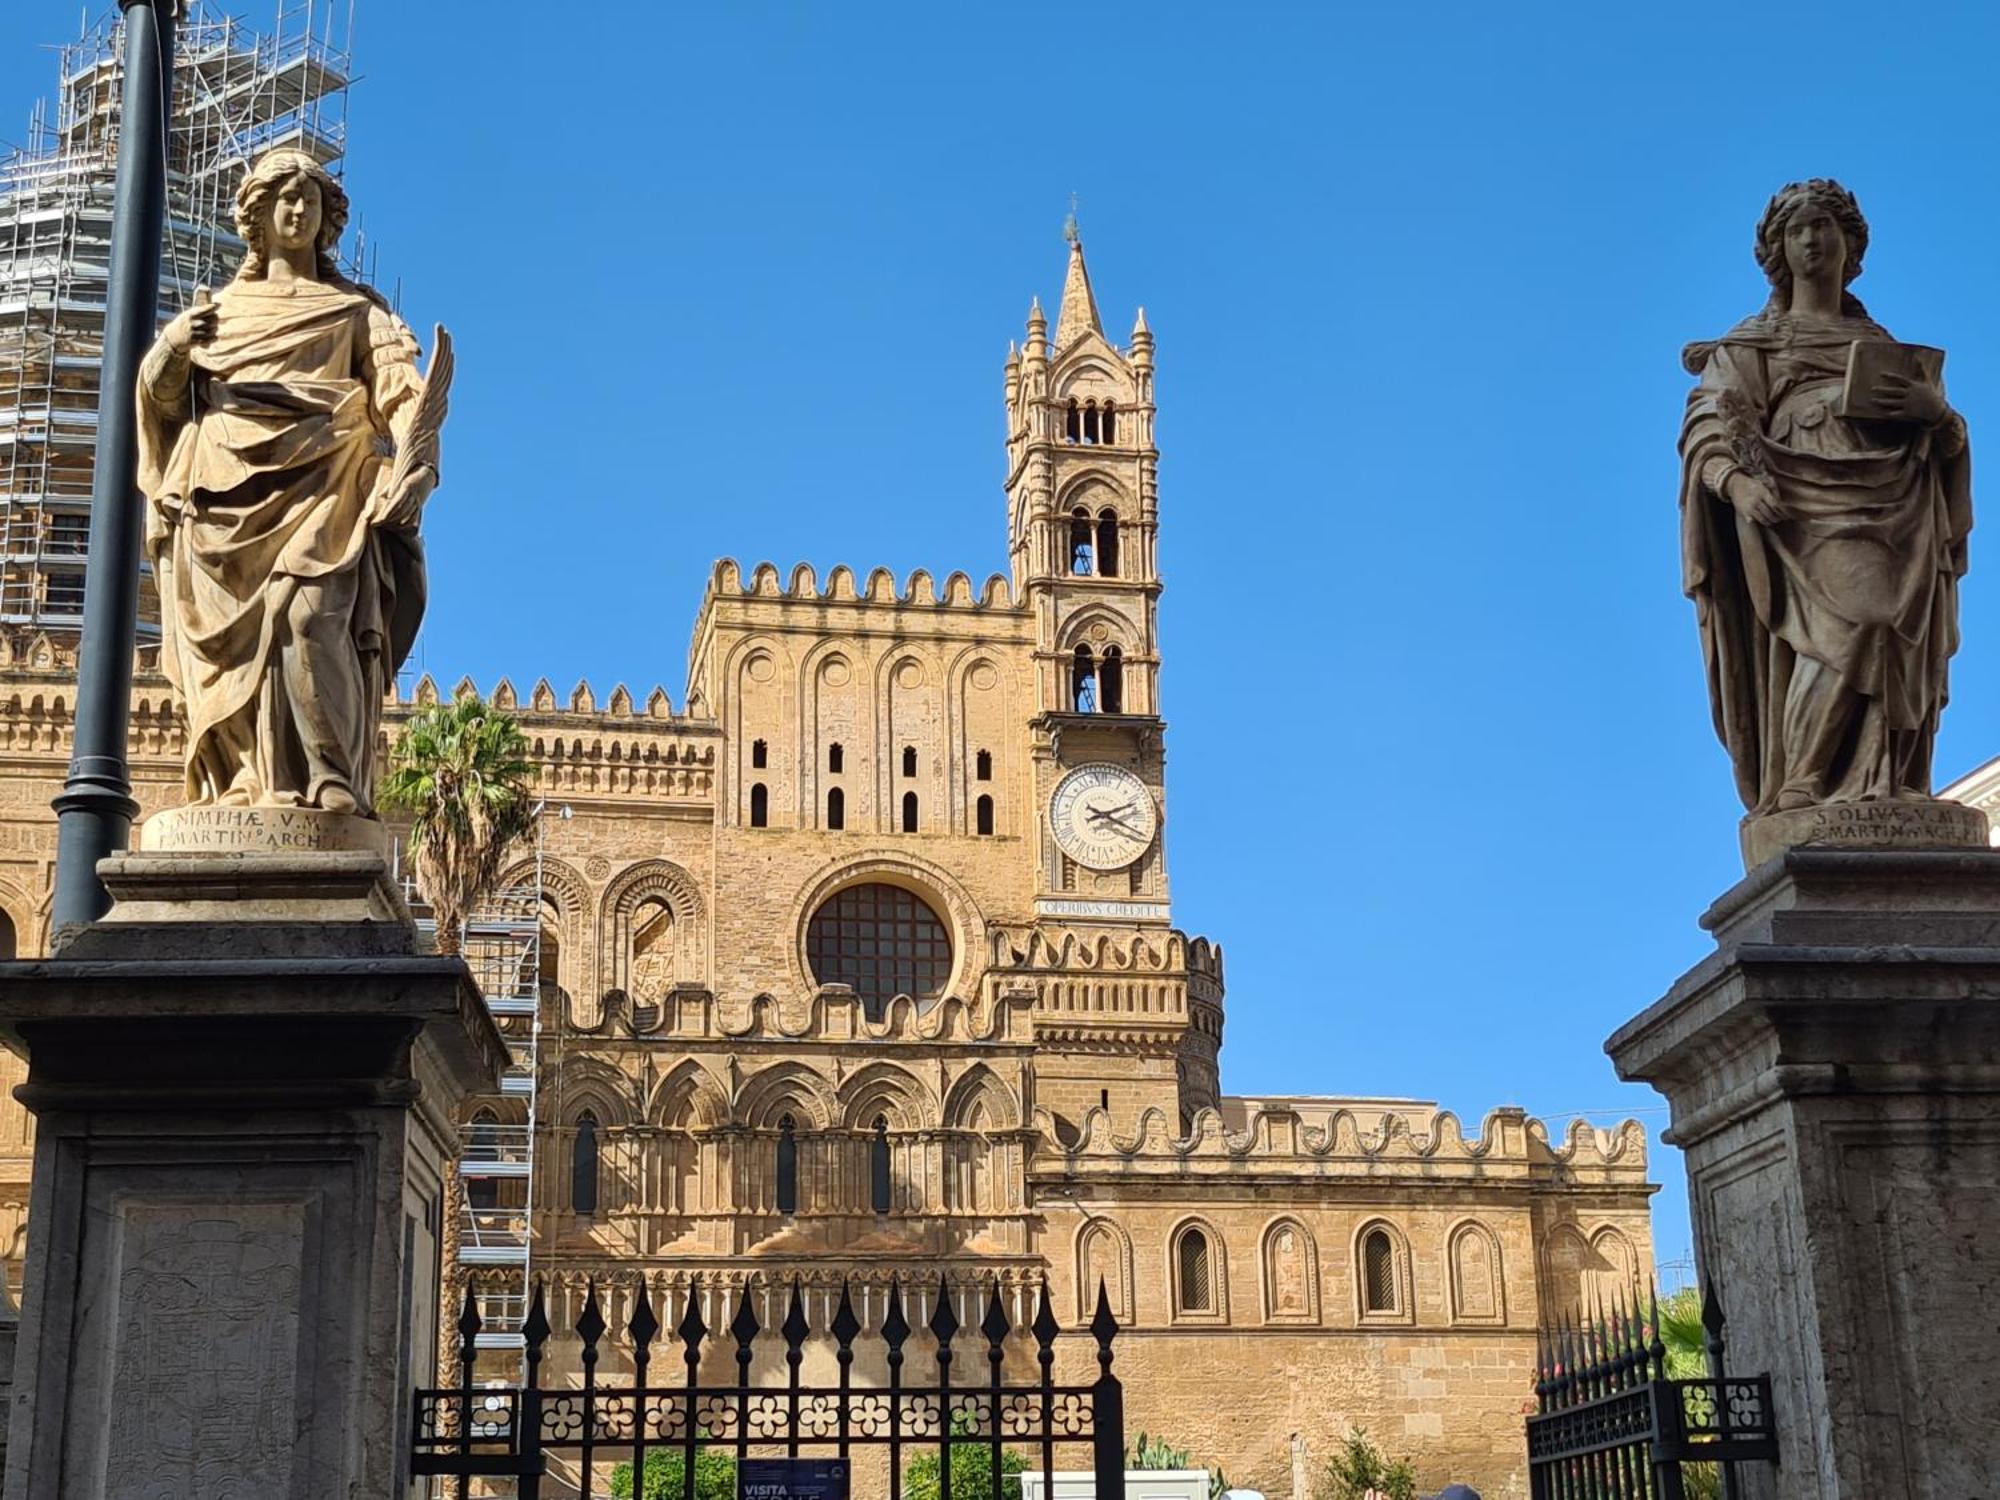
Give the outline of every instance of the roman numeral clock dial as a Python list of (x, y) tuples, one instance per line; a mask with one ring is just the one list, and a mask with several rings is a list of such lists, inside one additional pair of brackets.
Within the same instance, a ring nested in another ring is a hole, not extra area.
[(1130, 865), (1152, 845), (1158, 829), (1158, 810), (1149, 788), (1129, 770), (1110, 764), (1086, 764), (1073, 769), (1058, 783), (1050, 803), (1050, 826), (1058, 847), (1075, 862), (1094, 871), (1110, 871)]

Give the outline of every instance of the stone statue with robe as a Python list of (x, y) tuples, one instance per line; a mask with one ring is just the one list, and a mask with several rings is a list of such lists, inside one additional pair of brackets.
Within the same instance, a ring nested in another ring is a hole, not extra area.
[(449, 373), (449, 342), (440, 328), (428, 390), (412, 332), (378, 295), (340, 275), (333, 253), (348, 213), (345, 192), (311, 155), (279, 148), (255, 163), (237, 193), (237, 226), (249, 249), (234, 280), (169, 322), (143, 364), (139, 384), (140, 486), (147, 500), (147, 543), (161, 599), (163, 667), (180, 694), (186, 721), (186, 794), (190, 809), (294, 809), (371, 820), (381, 703), (416, 635), (426, 597), (418, 518), (436, 480), (436, 434)]
[(1943, 395), (1941, 352), (1897, 343), (1847, 288), (1861, 270), (1869, 229), (1852, 194), (1828, 179), (1790, 184), (1771, 200), (1756, 231), (1756, 258), (1773, 287), (1767, 305), (1716, 340), (1689, 345), (1683, 363), (1699, 381), (1689, 397), (1681, 436), (1684, 587), (1696, 605), (1716, 731), (1729, 754), (1744, 807), (1744, 858), (1753, 866), (1785, 846), (1808, 843), (1965, 845), (1985, 842), (1982, 816), (1932, 797), (1932, 751), (1958, 636), (1958, 580), (1966, 571), (1971, 512), (1967, 428)]

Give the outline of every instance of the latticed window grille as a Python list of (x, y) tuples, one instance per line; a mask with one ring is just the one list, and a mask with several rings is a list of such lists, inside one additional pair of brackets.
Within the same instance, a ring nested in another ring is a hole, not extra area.
[(1214, 1301), (1210, 1247), (1205, 1233), (1198, 1229), (1188, 1229), (1180, 1238), (1178, 1249), (1181, 1307), (1184, 1312), (1209, 1312), (1214, 1310)]
[(938, 997), (949, 978), (952, 959), (951, 939), (937, 914), (912, 891), (883, 883), (868, 883), (841, 890), (818, 909), (807, 927), (807, 957), (819, 984), (849, 984), (872, 1013), (879, 1010), (892, 996), (903, 994), (919, 1000)]
[(870, 1145), (870, 1182), (871, 1208), (876, 1215), (890, 1213), (892, 1202), (892, 1172), (891, 1149), (887, 1133), (886, 1117), (878, 1117), (874, 1123), (873, 1134)]
[(599, 1169), (598, 1124), (593, 1113), (586, 1110), (577, 1118), (573, 1148), (572, 1195), (572, 1210), (579, 1215), (594, 1215), (598, 1208), (598, 1173)]
[(781, 1214), (790, 1215), (798, 1212), (798, 1150), (794, 1118), (789, 1114), (782, 1116), (776, 1150), (776, 1209)]
[(1365, 1309), (1370, 1312), (1396, 1312), (1399, 1308), (1394, 1243), (1386, 1230), (1374, 1229), (1364, 1237), (1362, 1250)]

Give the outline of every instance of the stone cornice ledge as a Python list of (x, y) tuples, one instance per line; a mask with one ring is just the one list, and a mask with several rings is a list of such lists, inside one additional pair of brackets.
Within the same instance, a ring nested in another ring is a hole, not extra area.
[[(1849, 947), (1740, 942), (1730, 952), (1711, 955), (1686, 974), (1667, 995), (1613, 1034), (1604, 1045), (1622, 1078), (1652, 1082), (1680, 1102), (1664, 1141), (1685, 1147), (1787, 1098), (1848, 1093), (1946, 1093), (1991, 1091), (2000, 1086), (2000, 946), (1948, 947), (1885, 944)], [(1978, 1053), (1936, 1058), (1928, 1044), (1938, 1012), (1971, 1008), (1975, 1030), (1983, 1018), (1994, 1045)]]

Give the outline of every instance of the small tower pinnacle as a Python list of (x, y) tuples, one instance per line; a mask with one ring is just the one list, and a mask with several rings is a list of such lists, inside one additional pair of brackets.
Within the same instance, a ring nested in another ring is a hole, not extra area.
[(1086, 331), (1103, 332), (1085, 264), (1082, 244), (1072, 221), (1068, 269), (1059, 312), (1054, 344), (1057, 350), (1065, 349)]

